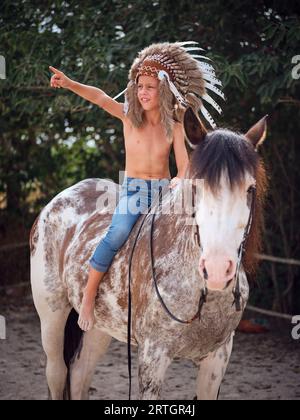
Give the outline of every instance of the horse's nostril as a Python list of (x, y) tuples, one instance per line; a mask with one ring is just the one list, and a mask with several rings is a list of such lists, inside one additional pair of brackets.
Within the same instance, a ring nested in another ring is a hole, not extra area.
[(204, 278), (206, 281), (208, 278), (208, 274), (206, 268), (204, 266), (203, 270)]
[(226, 272), (226, 276), (230, 276), (229, 277), (233, 275), (234, 273), (234, 262), (231, 260), (229, 260), (228, 263), (228, 267)]
[(229, 261), (229, 265), (228, 268), (226, 272), (226, 275), (229, 275), (231, 270), (231, 264)]

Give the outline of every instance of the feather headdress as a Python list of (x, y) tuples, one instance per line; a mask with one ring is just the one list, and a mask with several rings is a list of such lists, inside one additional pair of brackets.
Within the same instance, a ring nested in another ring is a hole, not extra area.
[(207, 89), (224, 99), (224, 94), (217, 86), (222, 86), (221, 82), (216, 77), (215, 71), (212, 65), (204, 61), (210, 59), (197, 53), (203, 48), (198, 47), (196, 42), (189, 41), (187, 42), (163, 43), (153, 44), (142, 50), (134, 61), (129, 72), (129, 82), (126, 89), (114, 98), (115, 100), (125, 92), (125, 112), (131, 120), (134, 126), (139, 127), (143, 124), (143, 109), (138, 99), (137, 92), (137, 80), (140, 75), (147, 75), (155, 77), (160, 80), (159, 95), (161, 118), (166, 130), (167, 137), (171, 138), (175, 121), (182, 122), (186, 108), (190, 107), (196, 116), (200, 112), (214, 129), (216, 125), (211, 115), (205, 107), (203, 101), (208, 103), (219, 113), (223, 112), (217, 102), (207, 93)]

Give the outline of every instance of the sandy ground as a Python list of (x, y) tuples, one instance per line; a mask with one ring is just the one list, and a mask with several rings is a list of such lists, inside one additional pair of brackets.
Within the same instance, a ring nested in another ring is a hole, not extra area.
[[(300, 341), (293, 341), (290, 337), (291, 326), (286, 325), (279, 329), (273, 326), (270, 332), (257, 335), (237, 333), (235, 338), (233, 354), (221, 390), (220, 399), (225, 400), (234, 399), (243, 400), (266, 399), (275, 400), (300, 399)], [(0, 400), (42, 400), (47, 399), (47, 390), (44, 369), (45, 362), (40, 341), (39, 321), (31, 303), (31, 298), (20, 298), (17, 305), (15, 297), (13, 303), (7, 300), (0, 299), (0, 314), (6, 316), (7, 328), (7, 340), (0, 340)], [(125, 344), (113, 341), (106, 356), (98, 365), (90, 392), (90, 399), (110, 399), (114, 400), (127, 399), (128, 391), (127, 358), (127, 349)], [(195, 392), (196, 369), (190, 361), (175, 361), (168, 370), (162, 397), (167, 400), (193, 399)], [(137, 388), (136, 351), (133, 355), (133, 399), (137, 398)]]

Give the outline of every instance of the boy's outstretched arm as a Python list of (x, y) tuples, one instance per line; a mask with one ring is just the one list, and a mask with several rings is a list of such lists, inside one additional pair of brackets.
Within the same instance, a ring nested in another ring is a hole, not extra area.
[(82, 84), (75, 81), (69, 78), (62, 72), (51, 66), (49, 68), (53, 74), (50, 80), (50, 86), (54, 88), (65, 88), (73, 92), (87, 100), (97, 105), (112, 115), (122, 120), (124, 117), (123, 108), (123, 104), (119, 103), (109, 96), (103, 91), (100, 89), (95, 87)]

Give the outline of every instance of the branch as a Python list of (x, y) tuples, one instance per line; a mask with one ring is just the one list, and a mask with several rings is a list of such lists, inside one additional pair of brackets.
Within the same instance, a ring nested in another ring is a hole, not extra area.
[(285, 103), (294, 105), (300, 107), (300, 100), (299, 100), (292, 98), (281, 98), (276, 102), (279, 103)]
[(300, 267), (300, 262), (299, 260), (291, 259), (276, 257), (268, 255), (262, 254), (256, 254), (255, 257), (261, 260), (276, 262), (284, 264), (295, 265), (299, 265)]
[(30, 91), (47, 92), (48, 94), (52, 96), (56, 94), (53, 92), (53, 88), (46, 86), (19, 86), (21, 87), (16, 87), (16, 90), (19, 91)]
[(1, 247), (0, 248), (0, 252), (4, 252), (16, 249), (28, 247), (29, 245), (29, 243), (27, 242), (21, 242), (23, 243), (15, 244), (11, 244), (5, 245)]
[(259, 308), (249, 305), (247, 305), (246, 308), (247, 309), (251, 311), (274, 317), (276, 317), (284, 319), (290, 321), (293, 319), (293, 316), (288, 314), (284, 314), (273, 311), (263, 309)]

